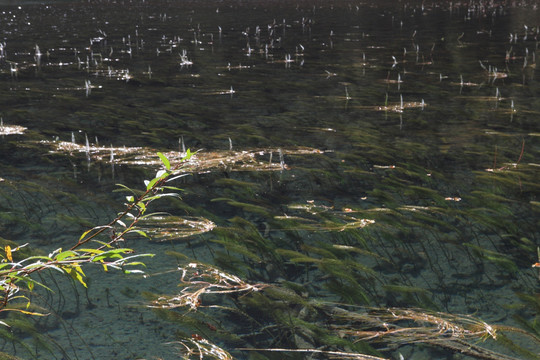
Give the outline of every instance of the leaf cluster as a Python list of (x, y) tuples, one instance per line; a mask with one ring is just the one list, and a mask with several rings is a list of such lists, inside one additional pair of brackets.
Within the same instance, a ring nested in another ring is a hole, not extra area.
[[(158, 155), (162, 161), (164, 169), (159, 170), (153, 179), (145, 181), (146, 188), (142, 193), (119, 184), (120, 190), (129, 191), (131, 195), (126, 196), (126, 209), (114, 219), (107, 224), (94, 227), (86, 231), (81, 235), (76, 244), (66, 250), (59, 248), (46, 255), (34, 254), (27, 256), (28, 243), (18, 246), (6, 241), (0, 254), (0, 312), (13, 311), (25, 314), (45, 316), (46, 313), (33, 311), (30, 307), (30, 298), (20, 291), (25, 288), (32, 292), (37, 286), (53, 291), (31, 275), (46, 270), (54, 270), (66, 275), (87, 288), (87, 283), (83, 265), (90, 264), (97, 264), (102, 266), (104, 270), (115, 269), (128, 273), (142, 273), (143, 271), (132, 267), (145, 266), (144, 262), (138, 261), (142, 257), (151, 257), (153, 254), (136, 254), (133, 249), (118, 246), (127, 234), (136, 234), (148, 237), (146, 233), (136, 226), (140, 221), (155, 215), (146, 213), (151, 202), (164, 197), (177, 196), (180, 189), (165, 184), (184, 175), (181, 171), (182, 166), (192, 155), (188, 149), (185, 157), (173, 168), (167, 158), (159, 152)], [(0, 324), (8, 326), (4, 321)], [(20, 307), (21, 302), (26, 305)]]

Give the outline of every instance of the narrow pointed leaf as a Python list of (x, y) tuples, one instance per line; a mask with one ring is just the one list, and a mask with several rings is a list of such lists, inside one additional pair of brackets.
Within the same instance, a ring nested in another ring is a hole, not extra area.
[(160, 152), (157, 153), (157, 154), (165, 166), (166, 169), (169, 170), (170, 170), (170, 163), (166, 156)]

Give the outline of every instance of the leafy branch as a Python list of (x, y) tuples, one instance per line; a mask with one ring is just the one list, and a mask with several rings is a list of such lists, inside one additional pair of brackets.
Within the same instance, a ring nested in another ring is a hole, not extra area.
[[(125, 273), (140, 273), (144, 271), (130, 268), (136, 266), (146, 266), (138, 259), (142, 257), (150, 257), (154, 254), (135, 254), (133, 249), (119, 247), (118, 245), (127, 234), (134, 233), (147, 237), (145, 232), (137, 228), (138, 222), (155, 214), (145, 214), (151, 202), (164, 197), (179, 196), (177, 192), (165, 192), (164, 190), (178, 191), (182, 190), (165, 184), (184, 175), (181, 170), (192, 154), (188, 149), (186, 154), (176, 166), (172, 167), (167, 157), (160, 153), (157, 153), (163, 164), (164, 169), (160, 169), (152, 180), (145, 180), (146, 188), (142, 194), (124, 185), (118, 184), (123, 190), (129, 191), (132, 195), (126, 196), (126, 209), (106, 225), (97, 226), (84, 232), (75, 244), (69, 250), (57, 249), (46, 256), (41, 255), (25, 257), (21, 260), (15, 259), (15, 254), (29, 244), (23, 245), (13, 248), (9, 244), (4, 247), (5, 254), (0, 256), (0, 312), (9, 311), (15, 311), (31, 315), (48, 315), (29, 310), (31, 303), (29, 297), (19, 294), (21, 290), (20, 284), (24, 284), (31, 292), (37, 285), (51, 291), (48, 287), (32, 278), (31, 274), (50, 269), (66, 274), (86, 287), (85, 276), (82, 265), (90, 263), (102, 265), (106, 272), (110, 268), (121, 270)], [(8, 305), (15, 300), (22, 300), (26, 302), (26, 308)], [(96, 238), (108, 230), (109, 238), (105, 241), (101, 241)], [(99, 245), (95, 248), (86, 246), (91, 240)], [(8, 325), (0, 320), (0, 324)]]

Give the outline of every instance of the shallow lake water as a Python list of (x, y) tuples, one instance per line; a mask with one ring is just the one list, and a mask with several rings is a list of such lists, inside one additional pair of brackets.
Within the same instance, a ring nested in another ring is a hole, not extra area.
[[(152, 238), (129, 236), (122, 245), (155, 257), (144, 259), (146, 276), (86, 267), (88, 288), (45, 272), (38, 278), (53, 290), (24, 293), (51, 315), (35, 318), (13, 314), (1, 318), (13, 327), (0, 331), (2, 351), (25, 358), (86, 359), (145, 359), (200, 358), (196, 350), (189, 358), (185, 350), (206, 344), (207, 359), (224, 349), (237, 359), (328, 358), (332, 353), (252, 350), (257, 349), (309, 349), (366, 354), (391, 359), (499, 358), (488, 351), (497, 351), (519, 359), (538, 356), (539, 318), (539, 272), (532, 265), (539, 262), (540, 86), (535, 62), (540, 38), (540, 11), (534, 2), (459, 2), (303, 1), (132, 1), (0, 2), (0, 236), (45, 253), (74, 245), (85, 230), (108, 222), (124, 209), (125, 196), (116, 183), (142, 190), (159, 168), (158, 150), (175, 160), (188, 148), (197, 152), (182, 178), (173, 183), (183, 189), (182, 198), (156, 201), (151, 210), (167, 212), (165, 220), (140, 225)], [(414, 337), (391, 337), (392, 330), (408, 328), (411, 317), (391, 325), (379, 314), (380, 323), (360, 326), (354, 314), (369, 314), (389, 308), (434, 313), (457, 323), (473, 315), (500, 330), (499, 341), (458, 338), (489, 349), (485, 353), (461, 355), (457, 342), (438, 343), (419, 330)], [(156, 298), (181, 293), (181, 273), (188, 263), (198, 263), (199, 272), (211, 265), (260, 289), (242, 292), (227, 282), (232, 294), (205, 294), (195, 309), (150, 309)], [(504, 332), (503, 326), (523, 329)]]

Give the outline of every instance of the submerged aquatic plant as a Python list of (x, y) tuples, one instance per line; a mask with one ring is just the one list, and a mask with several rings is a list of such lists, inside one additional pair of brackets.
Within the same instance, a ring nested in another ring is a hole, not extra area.
[[(230, 143), (229, 150), (223, 151), (201, 151), (190, 154), (189, 158), (185, 160), (186, 153), (183, 140), (181, 140), (181, 151), (164, 152), (163, 155), (173, 163), (182, 163), (182, 169), (184, 173), (203, 173), (220, 170), (233, 171), (273, 171), (289, 169), (283, 159), (283, 155), (299, 155), (320, 154), (324, 151), (314, 148), (303, 147), (254, 149), (238, 151), (233, 151)], [(78, 154), (85, 154), (89, 159), (100, 162), (111, 162), (118, 164), (145, 166), (159, 166), (162, 162), (155, 149), (139, 147), (109, 147), (96, 144), (78, 144), (73, 141), (69, 142), (63, 141), (41, 141), (40, 144), (52, 147), (51, 153), (67, 153), (74, 156)], [(280, 154), (280, 162), (273, 162), (272, 158), (275, 153)]]
[(216, 345), (211, 343), (206, 339), (203, 338), (199, 335), (193, 334), (191, 338), (187, 339), (183, 339), (175, 343), (168, 343), (174, 345), (181, 344), (183, 348), (180, 349), (183, 354), (183, 359), (187, 360), (192, 359), (192, 355), (196, 359), (206, 359), (229, 360), (233, 360), (233, 358), (228, 352)]
[[(528, 268), (526, 275), (530, 277), (530, 256), (524, 257), (521, 265), (518, 260), (520, 254), (532, 254), (530, 250), (518, 246), (527, 244), (517, 243), (521, 237), (515, 235), (523, 229), (522, 224), (526, 222), (516, 217), (525, 217), (524, 213), (515, 215), (514, 210), (518, 207), (516, 198), (508, 195), (508, 188), (525, 193), (534, 187), (534, 171), (531, 166), (521, 163), (518, 168), (502, 163), (497, 166), (494, 160), (493, 172), (469, 173), (462, 161), (467, 157), (452, 155), (457, 147), (481, 156), (485, 149), (479, 146), (475, 147), (468, 143), (458, 147), (452, 145), (461, 141), (461, 135), (444, 116), (430, 116), (430, 121), (415, 117), (421, 112), (406, 110), (410, 108), (424, 109), (425, 104), (420, 96), (425, 96), (435, 112), (439, 110), (438, 100), (449, 104), (454, 98), (444, 93), (443, 99), (438, 99), (438, 91), (414, 84), (414, 77), (422, 74), (415, 73), (414, 64), (405, 58), (407, 53), (404, 49), (403, 61), (394, 58), (393, 66), (399, 67), (406, 79), (403, 98), (396, 93), (390, 94), (399, 103), (388, 103), (388, 93), (383, 106), (376, 106), (377, 99), (366, 99), (365, 94), (355, 93), (354, 103), (365, 106), (353, 107), (347, 114), (339, 112), (326, 119), (322, 110), (320, 115), (309, 116), (309, 127), (301, 127), (315, 133), (308, 141), (318, 141), (319, 132), (321, 142), (330, 147), (339, 142), (336, 146), (346, 149), (347, 154), (342, 163), (334, 162), (329, 170), (324, 170), (331, 175), (321, 176), (324, 172), (312, 169), (320, 166), (316, 164), (309, 169), (299, 169), (298, 161), (290, 162), (296, 166), (288, 166), (281, 155), (285, 154), (286, 161), (291, 148), (257, 149), (250, 148), (245, 152), (233, 150), (232, 143), (227, 151), (201, 152), (192, 157), (186, 171), (194, 173), (214, 172), (214, 176), (206, 176), (204, 180), (219, 177), (218, 172), (225, 173), (228, 181), (221, 181), (222, 186), (231, 186), (229, 171), (291, 170), (279, 179), (279, 190), (271, 193), (265, 189), (246, 188), (243, 194), (235, 193), (220, 194), (212, 196), (214, 208), (227, 208), (227, 218), (234, 217), (226, 223), (231, 225), (214, 227), (219, 220), (210, 221), (194, 215), (187, 218), (165, 214), (156, 214), (146, 217), (145, 210), (148, 204), (142, 203), (145, 207), (136, 206), (131, 213), (134, 217), (141, 215), (131, 235), (144, 234), (158, 241), (169, 240), (217, 229), (213, 234), (199, 237), (205, 239), (212, 237), (211, 241), (202, 243), (214, 257), (214, 262), (229, 271), (233, 268), (246, 269), (246, 279), (232, 281), (220, 285), (242, 287), (240, 281), (257, 281), (262, 277), (273, 284), (280, 283), (289, 290), (295, 288), (294, 292), (267, 288), (262, 291), (241, 292), (243, 301), (252, 297), (263, 302), (261, 294), (265, 294), (268, 308), (281, 310), (267, 317), (273, 319), (263, 324), (252, 325), (253, 331), (273, 335), (275, 351), (279, 345), (284, 349), (286, 341), (298, 346), (298, 337), (314, 337), (312, 350), (318, 356), (346, 356), (346, 352), (318, 349), (314, 346), (337, 346), (339, 336), (330, 337), (330, 331), (317, 333), (314, 327), (324, 325), (324, 321), (315, 321), (323, 317), (320, 313), (313, 317), (308, 316), (316, 313), (306, 299), (316, 296), (325, 296), (350, 302), (357, 301), (380, 305), (390, 303), (394, 306), (430, 306), (427, 301), (432, 299), (433, 308), (454, 308), (461, 305), (448, 301), (461, 301), (463, 288), (467, 292), (476, 290), (476, 286), (485, 288), (490, 285), (477, 278), (493, 276), (499, 285), (504, 283), (500, 278), (516, 287), (523, 287), (523, 281), (512, 281), (524, 272), (525, 264)], [(182, 90), (182, 98), (193, 99), (185, 105), (191, 109), (185, 112), (183, 103), (172, 99), (179, 96), (174, 90), (179, 84), (173, 79), (161, 82), (157, 64), (152, 63), (155, 69), (155, 77), (159, 98), (158, 104), (152, 103), (152, 95), (146, 93), (139, 98), (134, 97), (128, 102), (141, 112), (147, 109), (156, 109), (165, 103), (174, 115), (176, 125), (189, 117), (188, 125), (211, 139), (213, 132), (205, 132), (206, 120), (213, 116), (197, 116), (200, 107), (187, 90)], [(87, 156), (90, 160), (95, 161), (146, 166), (155, 166), (164, 162), (150, 148), (104, 148), (97, 145), (68, 143), (46, 142), (52, 150), (67, 154)], [(259, 125), (261, 138), (271, 134), (265, 141), (269, 143), (289, 129), (289, 123), (297, 117), (303, 118), (300, 110), (305, 106), (289, 106), (276, 96), (275, 100), (280, 102), (279, 107), (268, 107), (272, 116), (257, 118), (258, 123), (262, 119), (279, 119), (274, 113), (286, 111), (285, 117), (288, 124), (268, 123), (269, 129)], [(290, 29), (287, 38), (279, 39), (274, 35), (287, 27), (275, 23), (268, 28), (269, 34), (267, 38), (276, 44), (257, 44), (247, 30), (247, 36), (255, 50), (252, 56), (253, 66), (249, 67), (254, 73), (263, 67), (256, 63), (256, 50), (267, 51), (264, 55), (277, 58), (278, 51), (285, 50), (293, 37)], [(210, 80), (208, 64), (198, 49), (206, 48), (201, 41), (205, 35), (198, 29), (193, 32), (195, 39), (194, 53), (188, 58), (185, 50), (180, 57), (180, 65), (186, 67), (191, 64), (192, 56), (196, 57), (197, 71), (201, 70), (201, 83), (193, 84), (195, 89)], [(378, 122), (382, 116), (371, 113), (376, 110), (400, 113), (407, 117), (408, 131), (400, 136), (384, 131), (376, 131), (386, 127)], [(372, 339), (387, 339), (376, 344), (391, 347), (401, 331), (412, 339), (415, 330), (402, 330), (411, 324), (393, 324), (392, 331), (374, 325), (372, 329), (368, 326), (359, 328), (374, 335), (376, 330), (385, 333)], [(362, 79), (350, 71), (351, 66), (332, 65), (336, 73), (327, 71), (324, 77), (335, 77), (339, 70), (339, 76), (359, 86), (378, 78), (377, 74), (368, 74)], [(210, 350), (198, 337), (188, 337), (182, 346), (194, 349), (193, 356), (200, 357)], [(96, 68), (95, 72), (85, 74), (85, 78), (90, 75), (122, 78), (131, 76), (128, 71), (120, 72), (110, 67), (108, 71)], [(215, 86), (219, 91), (213, 94), (231, 94), (235, 91), (228, 85), (239, 83), (235, 81), (236, 71), (231, 72), (225, 83)], [(183, 290), (194, 291), (200, 290), (193, 282), (213, 279), (209, 273), (207, 277), (201, 278), (185, 276), (181, 284)], [(295, 207), (284, 197), (291, 194), (295, 202), (303, 205), (306, 199), (322, 199), (329, 209), (319, 206)], [(443, 143), (440, 154), (427, 135), (430, 129), (435, 126), (440, 130), (439, 134)], [(165, 47), (172, 51), (180, 45), (181, 38), (165, 39), (164, 35), (159, 51), (166, 52)], [(200, 283), (204, 290), (199, 299), (208, 295), (213, 300), (222, 296), (211, 291), (220, 289), (212, 285)], [(473, 124), (474, 131), (480, 123), (475, 117), (476, 111), (465, 106), (467, 123)], [(419, 65), (419, 48), (425, 44), (416, 44), (417, 39), (423, 42), (426, 37), (419, 25), (419, 35), (412, 44), (417, 56), (415, 65)], [(328, 67), (327, 58), (314, 59), (310, 57), (318, 46), (310, 46), (306, 51), (306, 58), (316, 66), (315, 60)], [(437, 332), (436, 326), (424, 326), (431, 331), (416, 330), (420, 338), (432, 339)], [(430, 169), (441, 168), (454, 165), (457, 171), (437, 175)], [(13, 244), (4, 251), (7, 257), (10, 252), (13, 259), (23, 251)], [(302, 18), (301, 27), (324, 26), (325, 22), (317, 22)], [(352, 100), (348, 90), (354, 91), (353, 85), (346, 85), (344, 96), (335, 96), (339, 100)], [(182, 144), (181, 151), (165, 154), (169, 161), (183, 156), (185, 149)], [(129, 191), (127, 200), (130, 204), (137, 201), (141, 191)], [(279, 195), (279, 205), (274, 206), (264, 199), (266, 195)], [(241, 82), (247, 91), (250, 87), (260, 89), (259, 83), (247, 81), (244, 77)], [(478, 89), (464, 89), (464, 91), (481, 91), (482, 85), (464, 82), (462, 77), (461, 87), (477, 86)], [(130, 254), (112, 253), (113, 259), (101, 259), (112, 266), (119, 256), (130, 256)], [(70, 261), (81, 255), (81, 248), (89, 246), (90, 242), (74, 250), (71, 257), (65, 257)], [(110, 227), (95, 238), (106, 243), (110, 240), (108, 236)], [(494, 82), (500, 71), (491, 68), (485, 71)], [(415, 169), (405, 166), (404, 162), (413, 163), (419, 161), (425, 169)], [(284, 82), (282, 90), (294, 92), (296, 84)], [(531, 226), (533, 230), (522, 236), (527, 236), (535, 246), (536, 230)], [(231, 39), (233, 31), (227, 23), (224, 40)], [(126, 126), (141, 120), (137, 118), (124, 127), (124, 122), (113, 128), (127, 131)], [(481, 11), (473, 10), (465, 17), (476, 16), (474, 12), (490, 13), (489, 7), (484, 11), (481, 4)], [(466, 70), (440, 66), (450, 74)], [(458, 184), (447, 178), (459, 176), (467, 180)], [(146, 61), (150, 58), (138, 53), (138, 46), (134, 48), (133, 57), (139, 56)], [(234, 292), (222, 297), (237, 304)], [(178, 305), (187, 300), (183, 293), (176, 295)], [(357, 64), (370, 71), (364, 53), (362, 62)], [(317, 88), (318, 83), (309, 83), (307, 76), (301, 83), (309, 84), (309, 88)], [(483, 126), (493, 127), (495, 118), (482, 122)], [(244, 224), (236, 214), (239, 209), (247, 219)], [(94, 51), (106, 51), (106, 44), (93, 47)], [(401, 40), (397, 37), (386, 43), (387, 48)], [(147, 69), (150, 77), (150, 65), (146, 64), (131, 69)], [(262, 113), (256, 101), (253, 108), (257, 116)], [(270, 182), (278, 176), (266, 173), (260, 176), (270, 178)], [(153, 31), (146, 31), (145, 40), (150, 41)], [(356, 132), (369, 133), (371, 137), (352, 135)], [(362, 48), (369, 49), (369, 39), (365, 38)], [(124, 230), (122, 225), (114, 226), (114, 230), (120, 233)], [(485, 100), (494, 101), (491, 89)], [(479, 303), (469, 298), (470, 309)], [(128, 40), (127, 47), (130, 58), (132, 41)], [(307, 11), (302, 14), (315, 17), (315, 6), (312, 13)], [(500, 83), (502, 93), (506, 94), (510, 91)], [(89, 81), (85, 86), (88, 93), (93, 88)], [(160, 21), (165, 23), (167, 16), (159, 14)], [(147, 89), (145, 82), (139, 84), (136, 88)], [(515, 123), (512, 132), (523, 130)], [(379, 63), (372, 52), (370, 62)], [(497, 274), (492, 273), (492, 264), (497, 266)], [(178, 57), (173, 57), (174, 65), (178, 68)], [(288, 182), (287, 176), (295, 176), (296, 180)], [(373, 123), (373, 128), (365, 127), (361, 124)], [(84, 275), (75, 269), (75, 274), (85, 279)], [(330, 177), (337, 185), (328, 186)], [(341, 124), (350, 119), (360, 121), (348, 121), (347, 128)], [(220, 120), (212, 120), (211, 124), (218, 126)], [(531, 202), (531, 207), (539, 208), (537, 202)], [(166, 85), (167, 95), (159, 90)], [(472, 192), (468, 187), (471, 182), (475, 182)], [(91, 236), (101, 229), (96, 229), (86, 235)], [(329, 60), (333, 52), (325, 50)], [(402, 78), (398, 73), (398, 91)], [(263, 89), (273, 97), (272, 89)], [(524, 310), (523, 318), (528, 321), (528, 314)], [(211, 51), (218, 56), (225, 51)], [(221, 139), (226, 139), (229, 133), (225, 131)], [(272, 163), (272, 153), (277, 160), (279, 154), (280, 159)], [(464, 65), (467, 57), (459, 56)], [(219, 244), (218, 250), (208, 243)], [(531, 171), (524, 175), (525, 165)], [(209, 318), (217, 318), (216, 314), (208, 314)], [(151, 20), (144, 29), (151, 29)], [(98, 116), (106, 118), (105, 114), (100, 111)], [(340, 39), (339, 35), (331, 34), (336, 40)], [(339, 87), (339, 95), (343, 95), (343, 88)], [(306, 173), (311, 174), (312, 179), (306, 179)], [(354, 335), (349, 333), (344, 335), (354, 339)], [(234, 100), (242, 101), (249, 95)], [(156, 110), (155, 117), (163, 116)], [(337, 129), (326, 129), (329, 124)], [(482, 167), (491, 167), (487, 161)], [(452, 342), (452, 346), (458, 348), (457, 342)], [(246, 333), (236, 332), (246, 338)], [(346, 37), (354, 37), (355, 31)], [(516, 75), (508, 69), (508, 75)], [(183, 79), (181, 89), (186, 88)], [(231, 177), (244, 176), (235, 173)], [(348, 348), (342, 341), (342, 349)], [(513, 93), (519, 97), (517, 88)], [(275, 180), (271, 186), (278, 187)], [(399, 14), (394, 20), (399, 23)], [(171, 121), (166, 128), (171, 130)], [(495, 98), (501, 99), (497, 91)], [(409, 99), (419, 101), (407, 103)], [(452, 336), (447, 330), (444, 335)], [(218, 28), (221, 42), (221, 28)], [(432, 10), (428, 4), (426, 11)], [(73, 118), (79, 118), (79, 114), (75, 114)], [(475, 166), (480, 162), (475, 158)], [(286, 61), (292, 58), (287, 54)], [(509, 83), (516, 84), (513, 78)], [(114, 44), (111, 36), (109, 43)], [(241, 108), (236, 104), (233, 109)], [(409, 38), (405, 46), (409, 47)], [(150, 137), (147, 141), (156, 141)], [(241, 145), (235, 144), (235, 150)], [(2, 214), (5, 218), (11, 214)], [(295, 26), (293, 21), (288, 26)], [(164, 118), (173, 119), (172, 115)], [(201, 272), (202, 264), (197, 269)], [(86, 68), (90, 66), (87, 59)], [(464, 126), (467, 131), (472, 128)], [(246, 112), (247, 117), (253, 114)], [(202, 312), (203, 306), (197, 309)], [(528, 35), (533, 37), (534, 31)], [(466, 77), (472, 76), (464, 72)], [(289, 143), (297, 143), (296, 139)], [(245, 143), (249, 139), (241, 139)], [(240, 271), (232, 273), (239, 275)], [(529, 208), (523, 207), (524, 212)], [(497, 123), (497, 127), (504, 125)]]
[(149, 307), (163, 309), (173, 309), (187, 306), (191, 310), (196, 310), (202, 303), (201, 296), (209, 294), (219, 294), (248, 293), (254, 291), (258, 291), (266, 287), (266, 284), (249, 284), (237, 276), (229, 274), (214, 267), (198, 263), (193, 262), (179, 267), (180, 279), (183, 288), (180, 294), (171, 296), (162, 296), (151, 302)]
[[(452, 314), (413, 308), (391, 308), (350, 306), (318, 300), (310, 300), (308, 293), (299, 294), (291, 284), (273, 285), (261, 283), (252, 284), (212, 266), (199, 263), (189, 263), (179, 267), (182, 290), (178, 295), (158, 296), (147, 305), (159, 311), (175, 311), (184, 308), (198, 313), (215, 309), (220, 309), (245, 317), (252, 333), (237, 334), (234, 343), (249, 344), (254, 341), (260, 346), (234, 346), (229, 350), (265, 353), (311, 353), (350, 359), (386, 359), (382, 354), (388, 348), (394, 349), (411, 344), (422, 344), (446, 349), (480, 359), (494, 360), (498, 359), (511, 360), (516, 358), (480, 345), (479, 341), (491, 340), (505, 345), (509, 342), (503, 333), (525, 334), (540, 344), (540, 339), (514, 327), (492, 325), (472, 316)], [(208, 325), (212, 331), (203, 336), (196, 333), (180, 339), (178, 343), (184, 347), (185, 358), (190, 360), (192, 355), (204, 358), (232, 359), (230, 353), (212, 343), (211, 334), (221, 338), (228, 330), (221, 328), (217, 333), (215, 327)], [(529, 356), (533, 353), (516, 345), (511, 348)], [(228, 305), (222, 305), (217, 295), (228, 295)], [(301, 286), (296, 290), (303, 292)], [(258, 314), (256, 318), (249, 314)]]
[(215, 223), (208, 219), (201, 217), (181, 217), (164, 214), (156, 214), (139, 221), (139, 229), (155, 241), (161, 242), (186, 238), (199, 234), (201, 234), (212, 231), (215, 227)]

